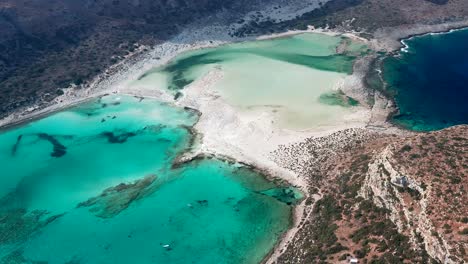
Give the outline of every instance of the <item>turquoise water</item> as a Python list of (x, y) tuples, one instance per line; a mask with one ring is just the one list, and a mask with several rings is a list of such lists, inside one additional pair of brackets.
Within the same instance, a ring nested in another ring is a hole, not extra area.
[(174, 168), (172, 164), (176, 156), (190, 146), (191, 135), (189, 129), (198, 119), (193, 113), (151, 100), (128, 97), (108, 96), (1, 133), (0, 138), (0, 162), (2, 169), (0, 184), (0, 263), (28, 263), (36, 261), (51, 263), (259, 263), (290, 224), (291, 206), (301, 196), (290, 189), (277, 186), (247, 168), (214, 159), (200, 159)]
[[(341, 36), (330, 36), (323, 34), (302, 34), (284, 38), (231, 44), (215, 48), (205, 49), (188, 52), (180, 55), (166, 65), (155, 68), (142, 75), (133, 85), (148, 89), (168, 89), (175, 93), (202, 77), (210, 71), (216, 68), (221, 70), (224, 76), (209, 88), (214, 90), (228, 103), (241, 111), (251, 111), (260, 109), (271, 113), (279, 126), (290, 129), (307, 129), (322, 126), (333, 125), (344, 122), (344, 116), (353, 113), (355, 104), (348, 104), (349, 100), (342, 97), (339, 88), (345, 77), (352, 73), (354, 60), (368, 52), (368, 48), (364, 45)], [(324, 96), (333, 100), (322, 100)]]
[(468, 124), (468, 118), (468, 29), (442, 34), (426, 35), (413, 38), (404, 42), (409, 46), (406, 52), (400, 52), (399, 56), (391, 57), (384, 61), (384, 78), (389, 85), (388, 90), (394, 97), (400, 111), (393, 118), (394, 122), (410, 129), (422, 131), (428, 131), (440, 129), (459, 124)]

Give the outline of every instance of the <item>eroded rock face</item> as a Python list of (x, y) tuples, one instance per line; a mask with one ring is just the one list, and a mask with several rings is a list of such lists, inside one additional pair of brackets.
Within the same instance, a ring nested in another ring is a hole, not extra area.
[(459, 126), (437, 132), (425, 134), (399, 141), (386, 147), (382, 152), (377, 154), (369, 165), (369, 169), (362, 187), (359, 193), (363, 198), (373, 200), (376, 205), (391, 210), (391, 219), (398, 227), (400, 232), (409, 234), (413, 246), (418, 247), (421, 242), (429, 255), (443, 263), (460, 263), (468, 261), (466, 253), (468, 240), (466, 234), (468, 227), (466, 216), (468, 209), (467, 201), (468, 175), (466, 166), (468, 157), (468, 126)]
[(308, 198), (305, 204), (311, 204), (313, 209), (308, 210), (301, 221), (299, 230), (288, 246), (282, 250), (278, 263), (339, 263), (352, 256), (358, 258), (360, 262), (397, 263), (464, 263), (468, 261), (467, 256), (468, 210), (466, 189), (468, 189), (467, 169), (468, 149), (468, 126), (464, 125), (430, 133), (415, 133), (403, 132), (399, 134), (371, 133), (367, 130), (351, 130), (338, 132), (322, 138), (311, 138), (291, 146), (283, 146), (272, 154), (275, 161), (280, 165), (308, 178), (310, 183), (309, 193), (316, 194), (321, 197)]
[[(375, 157), (374, 161), (369, 164), (369, 170), (363, 185), (359, 193), (362, 198), (371, 200), (379, 207), (388, 209), (390, 212), (390, 219), (397, 225), (399, 232), (408, 234), (414, 247), (417, 248), (424, 246), (430, 255), (439, 260), (444, 259), (448, 252), (445, 240), (440, 242), (430, 236), (432, 225), (428, 219), (426, 212), (427, 198), (422, 198), (426, 195), (422, 189), (420, 184), (410, 177), (404, 172), (396, 170), (392, 164), (394, 161), (389, 147)], [(412, 200), (408, 204), (408, 194), (416, 199), (418, 208), (414, 210), (415, 205)], [(420, 245), (419, 236), (424, 239), (424, 245)], [(409, 183), (400, 186), (401, 181)]]
[(117, 215), (130, 206), (131, 203), (151, 193), (154, 189), (152, 185), (157, 178), (157, 175), (152, 174), (132, 183), (123, 183), (105, 190), (99, 196), (91, 198), (84, 202), (78, 204), (77, 207), (89, 207), (89, 210), (97, 216), (103, 218), (110, 218)]
[(385, 134), (381, 135), (364, 129), (351, 129), (338, 132), (324, 137), (307, 139), (303, 142), (288, 146), (283, 146), (272, 154), (278, 163), (309, 179), (309, 194), (315, 194), (305, 200), (306, 207), (305, 213), (299, 225), (298, 231), (287, 247), (282, 249), (282, 254), (278, 259), (277, 263), (343, 263), (351, 256), (357, 257), (359, 262), (396, 263), (429, 263), (430, 259), (424, 251), (416, 251), (412, 249), (408, 236), (399, 233), (398, 228), (389, 218), (390, 214), (389, 210), (377, 206), (371, 201), (358, 196), (358, 192), (364, 181), (368, 166), (374, 152), (378, 152), (385, 148), (396, 136)]

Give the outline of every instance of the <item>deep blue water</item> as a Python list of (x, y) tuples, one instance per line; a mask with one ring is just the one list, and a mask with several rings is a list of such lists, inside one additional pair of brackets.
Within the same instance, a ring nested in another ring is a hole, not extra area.
[(442, 129), (456, 124), (468, 124), (468, 29), (443, 34), (427, 35), (415, 37), (405, 41), (408, 46), (407, 51), (402, 51), (399, 55), (387, 58), (384, 62), (384, 78), (388, 85), (387, 89), (394, 97), (400, 112), (393, 117), (394, 122), (409, 129), (421, 131), (429, 131)]

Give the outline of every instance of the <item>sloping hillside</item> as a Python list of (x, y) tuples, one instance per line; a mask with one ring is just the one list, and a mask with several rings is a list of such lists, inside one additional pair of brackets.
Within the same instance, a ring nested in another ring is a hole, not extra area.
[(61, 93), (57, 88), (65, 88), (73, 83), (79, 85), (89, 80), (130, 53), (140, 50), (140, 45), (153, 45), (169, 38), (194, 21), (216, 15), (219, 11), (226, 10), (235, 18), (265, 2), (275, 2), (267, 0), (244, 1), (224, 0), (202, 0), (198, 1), (180, 0), (106, 0), (102, 1), (88, 0), (84, 1), (62, 0), (6, 0), (0, 2), (0, 116), (4, 115), (6, 111), (30, 104), (39, 98), (50, 99)]
[[(310, 181), (310, 192), (318, 194), (321, 198), (314, 205), (310, 214), (301, 221), (301, 229), (280, 258), (278, 263), (336, 263), (352, 256), (360, 259), (361, 263), (463, 263), (467, 261), (468, 237), (467, 201), (468, 175), (468, 126), (459, 126), (432, 133), (413, 135), (384, 135), (362, 130), (351, 130), (340, 132), (324, 138), (310, 139), (299, 144), (280, 149), (275, 155), (278, 163), (308, 177)], [(316, 201), (311, 200), (307, 203), (311, 205)]]

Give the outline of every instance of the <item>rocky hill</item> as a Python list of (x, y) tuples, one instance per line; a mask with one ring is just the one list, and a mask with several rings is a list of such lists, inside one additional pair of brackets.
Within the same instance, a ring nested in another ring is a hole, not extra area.
[[(73, 84), (79, 85), (87, 81), (122, 59), (128, 54), (137, 51), (144, 45), (152, 45), (168, 39), (190, 23), (213, 16), (226, 9), (233, 19), (265, 3), (275, 2), (277, 0), (200, 0), (196, 1), (184, 0), (87, 0), (83, 1), (63, 0), (0, 0), (0, 117), (8, 111), (31, 104), (40, 98), (51, 99), (63, 92), (58, 88), (65, 88)], [(230, 17), (221, 17), (218, 22)]]
[[(308, 179), (309, 185), (306, 213), (300, 223), (298, 232), (279, 258), (278, 263), (338, 263), (354, 256), (362, 263), (466, 263), (468, 246), (468, 197), (466, 193), (468, 186), (468, 126), (458, 126), (436, 132), (420, 134), (400, 131), (397, 135), (363, 129), (351, 129), (338, 132), (326, 137), (312, 138), (291, 146), (283, 146), (272, 154), (276, 163)], [(76, 89), (130, 54), (144, 52), (148, 47), (169, 39), (190, 24), (205, 22), (243, 25), (228, 32), (233, 36), (255, 35), (304, 28), (310, 25), (360, 31), (362, 36), (370, 38), (389, 33), (384, 29), (396, 27), (401, 30), (416, 25), (437, 25), (449, 22), (468, 21), (468, 0), (340, 0), (320, 1), (322, 7), (289, 20), (270, 19), (257, 12), (248, 22), (239, 19), (251, 11), (260, 10), (263, 5), (275, 4), (274, 9), (282, 8), (293, 0), (82, 0), (1, 0), (0, 5), (0, 118), (20, 107), (29, 106), (40, 100), (50, 100), (63, 93), (62, 89), (76, 84)], [(391, 36), (396, 43), (400, 36)]]
[(428, 134), (388, 135), (362, 130), (350, 130), (336, 133), (328, 137), (310, 139), (298, 144), (280, 149), (274, 155), (278, 163), (308, 177), (310, 181), (310, 192), (319, 195), (317, 201), (310, 199), (307, 203), (311, 205), (315, 202), (310, 212), (301, 222), (301, 229), (279, 259), (279, 263), (344, 263), (351, 256), (359, 259), (360, 263), (466, 263), (468, 246), (467, 192), (468, 182), (468, 126), (459, 126)]
[(323, 4), (321, 9), (317, 9), (302, 15), (293, 20), (285, 21), (267, 21), (260, 23), (252, 23), (239, 30), (237, 34), (263, 34), (271, 32), (280, 32), (290, 28), (303, 29), (310, 25), (321, 28), (339, 28), (345, 30), (352, 30), (365, 33), (364, 35), (371, 36), (379, 30), (386, 28), (402, 27), (400, 29), (404, 30), (415, 25), (433, 25), (465, 20), (468, 16), (468, 2), (464, 0), (416, 0), (412, 1), (400, 0), (332, 0)]
[[(294, 29), (302, 29), (309, 25), (320, 27), (342, 28), (346, 30), (356, 30), (372, 34), (377, 30), (388, 27), (409, 26), (416, 24), (431, 25), (454, 21), (462, 21), (468, 17), (468, 2), (464, 0), (417, 0), (413, 1), (399, 0), (395, 1), (379, 0), (310, 0), (306, 1), (268, 0), (107, 0), (100, 1), (92, 0), (78, 1), (66, 0), (2, 0), (0, 4), (0, 117), (3, 117), (21, 107), (27, 107), (42, 102), (47, 102), (63, 93), (63, 89), (75, 84), (79, 87), (129, 55), (144, 52), (148, 47), (169, 39), (190, 24), (199, 23), (206, 25), (218, 23), (229, 25), (237, 23), (242, 26), (232, 29), (231, 36), (257, 35)], [(305, 11), (296, 17), (274, 18), (257, 11), (266, 9), (275, 12), (287, 10), (290, 6), (299, 4)], [(314, 6), (310, 12), (304, 5)], [(245, 14), (249, 14), (249, 20), (244, 20)], [(321, 8), (315, 8), (318, 2)]]

